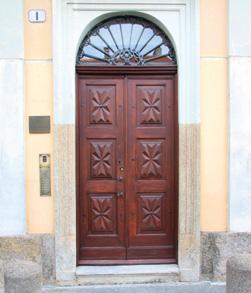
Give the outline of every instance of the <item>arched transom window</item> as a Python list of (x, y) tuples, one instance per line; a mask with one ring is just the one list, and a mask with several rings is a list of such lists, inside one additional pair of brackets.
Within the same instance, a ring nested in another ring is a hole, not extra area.
[(101, 65), (105, 63), (112, 65), (159, 65), (176, 64), (176, 57), (174, 49), (171, 42), (163, 31), (162, 31), (154, 24), (142, 18), (129, 16), (119, 16), (105, 21), (94, 27), (87, 35), (82, 42), (79, 49), (77, 57), (77, 64)]

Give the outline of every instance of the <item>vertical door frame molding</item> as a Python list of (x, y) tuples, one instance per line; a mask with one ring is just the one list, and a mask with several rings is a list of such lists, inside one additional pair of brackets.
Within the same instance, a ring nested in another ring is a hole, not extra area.
[(76, 123), (76, 83), (75, 70), (77, 50), (83, 38), (92, 27), (107, 18), (125, 13), (143, 17), (157, 24), (168, 36), (173, 43), (176, 51), (178, 62), (178, 88), (179, 152), (179, 200), (178, 263), (180, 270), (180, 280), (185, 281), (198, 281), (200, 269), (200, 202), (200, 172), (199, 168), (200, 162), (199, 139), (200, 124), (199, 69), (199, 0), (110, 0), (105, 2), (100, 0), (93, 1), (89, 0), (53, 0), (53, 40), (54, 44), (53, 53), (54, 79), (54, 150), (53, 161), (54, 165), (55, 227), (56, 259), (56, 274), (57, 280), (74, 280), (76, 276), (76, 173), (75, 165), (76, 153), (76, 135), (75, 131)]

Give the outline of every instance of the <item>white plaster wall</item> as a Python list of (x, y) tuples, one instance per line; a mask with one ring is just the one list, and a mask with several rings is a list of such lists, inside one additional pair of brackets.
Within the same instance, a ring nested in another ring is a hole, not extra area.
[(251, 9), (251, 0), (229, 0), (229, 50), (230, 56), (242, 56), (246, 57), (251, 55), (251, 19), (250, 15)]
[(251, 19), (250, 15), (251, 9), (251, 0), (229, 0), (229, 75), (230, 115), (229, 119), (230, 125), (229, 156), (229, 193), (230, 197), (229, 202), (229, 227), (231, 231), (238, 232), (251, 231), (251, 91), (250, 87), (251, 81)]
[(24, 176), (24, 109), (23, 78), (23, 12), (22, 1), (19, 0), (1, 1), (0, 18), (0, 214), (1, 218), (0, 225), (0, 235), (6, 235), (21, 234), (25, 232), (25, 199)]
[(1, 0), (0, 19), (0, 58), (23, 58), (23, 11), (22, 2), (24, 1), (18, 0), (11, 0), (7, 1)]

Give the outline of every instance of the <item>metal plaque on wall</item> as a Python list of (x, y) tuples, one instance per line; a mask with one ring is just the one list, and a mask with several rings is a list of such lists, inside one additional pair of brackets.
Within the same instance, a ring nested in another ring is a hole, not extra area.
[(29, 133), (39, 134), (40, 133), (50, 133), (50, 116), (29, 116)]
[(51, 187), (50, 168), (50, 155), (48, 154), (40, 154), (39, 157), (39, 162), (40, 180), (40, 196), (50, 196), (51, 194)]

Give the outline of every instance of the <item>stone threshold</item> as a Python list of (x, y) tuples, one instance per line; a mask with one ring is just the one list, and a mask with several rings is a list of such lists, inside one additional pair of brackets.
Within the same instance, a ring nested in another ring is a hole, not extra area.
[(159, 265), (131, 265), (97, 266), (81, 266), (77, 267), (76, 272), (76, 279), (78, 284), (88, 284), (92, 285), (105, 284), (121, 284), (134, 283), (132, 284), (141, 283), (171, 282), (179, 282), (179, 269), (178, 265), (172, 264), (161, 264)]
[(225, 283), (217, 282), (216, 283), (205, 281), (194, 283), (188, 283), (176, 282), (156, 284), (134, 284), (112, 285), (74, 286), (61, 286), (63, 287), (56, 286), (44, 287), (42, 292), (58, 293), (62, 293), (64, 292), (71, 293), (126, 293), (130, 292), (137, 293), (199, 293), (226, 293), (226, 288)]

